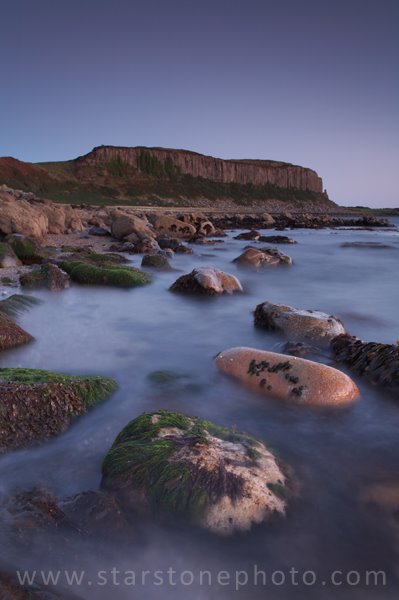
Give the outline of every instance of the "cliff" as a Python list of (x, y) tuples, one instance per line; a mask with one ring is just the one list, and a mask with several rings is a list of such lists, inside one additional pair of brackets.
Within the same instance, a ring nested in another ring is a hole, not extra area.
[(251, 206), (261, 206), (268, 210), (283, 210), (320, 208), (328, 210), (336, 207), (323, 192), (322, 180), (314, 170), (287, 163), (269, 160), (225, 160), (189, 151), (161, 148), (100, 146), (85, 155), (69, 161), (34, 164), (22, 162), (10, 157), (0, 158), (0, 183), (63, 203), (153, 205), (166, 206), (218, 207)]
[(141, 170), (140, 168), (143, 155), (148, 154), (155, 158), (159, 163), (164, 164), (170, 161), (183, 174), (223, 183), (235, 183), (243, 185), (262, 186), (269, 184), (282, 188), (303, 190), (323, 193), (322, 179), (311, 169), (282, 162), (267, 160), (224, 160), (189, 151), (160, 148), (99, 146), (88, 154), (77, 159), (77, 167), (80, 172), (88, 166), (103, 165), (116, 162)]

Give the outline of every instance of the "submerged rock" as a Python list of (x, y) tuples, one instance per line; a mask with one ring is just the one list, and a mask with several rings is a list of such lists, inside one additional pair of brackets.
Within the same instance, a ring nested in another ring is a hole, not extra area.
[(365, 241), (355, 241), (353, 242), (345, 242), (341, 244), (342, 249), (343, 248), (374, 249), (395, 249), (395, 246), (385, 244), (381, 242)]
[(353, 381), (344, 373), (328, 366), (301, 358), (245, 347), (236, 347), (220, 353), (216, 358), (215, 363), (219, 370), (240, 380), (252, 389), (265, 395), (300, 404), (325, 406), (342, 405), (353, 402), (359, 396), (359, 390)]
[(156, 412), (143, 414), (129, 423), (116, 439), (103, 464), (102, 488), (114, 492), (125, 510), (149, 512), (186, 518), (215, 533), (225, 535), (238, 531), (248, 531), (253, 524), (269, 519), (274, 514), (284, 514), (286, 507), (285, 497), (289, 495), (288, 480), (273, 454), (262, 443), (251, 437), (197, 418), (178, 413), (161, 410)]
[(240, 266), (258, 269), (265, 268), (271, 266), (284, 265), (291, 265), (292, 261), (291, 257), (274, 248), (257, 249), (252, 247), (247, 247), (241, 255), (232, 261)]
[(0, 301), (0, 312), (9, 316), (14, 317), (24, 312), (35, 305), (40, 304), (40, 300), (32, 296), (20, 294), (12, 294), (12, 295)]
[(0, 599), (3, 600), (83, 600), (82, 598), (70, 593), (69, 591), (61, 591), (48, 585), (38, 586), (40, 585), (26, 586), (22, 586), (15, 577), (15, 569), (12, 575), (1, 569), (0, 572)]
[(134, 287), (144, 285), (150, 283), (151, 279), (149, 275), (144, 272), (129, 266), (123, 266), (111, 264), (101, 265), (96, 265), (77, 260), (72, 261), (61, 261), (60, 268), (68, 273), (73, 281), (84, 284), (112, 286), (126, 288)]
[(238, 279), (234, 276), (211, 267), (200, 267), (193, 270), (191, 273), (184, 275), (177, 279), (170, 289), (177, 292), (211, 295), (218, 295), (224, 293), (230, 294), (237, 291), (244, 291)]
[(234, 237), (235, 240), (251, 240), (255, 241), (259, 239), (261, 235), (259, 231), (255, 230), (250, 230), (252, 231), (241, 233)]
[(273, 235), (271, 236), (260, 236), (259, 239), (260, 242), (264, 242), (274, 244), (297, 244), (297, 241), (293, 239), (286, 236), (278, 235)]
[(342, 323), (338, 318), (319, 311), (307, 310), (298, 309), (290, 306), (279, 304), (274, 304), (266, 301), (257, 306), (254, 313), (254, 322), (256, 326), (272, 331), (281, 331), (288, 337), (290, 341), (306, 341), (328, 346), (332, 339), (338, 335), (345, 333), (345, 329)]
[(23, 345), (33, 340), (32, 336), (13, 321), (5, 314), (0, 309), (0, 351), (5, 350)]
[(331, 349), (337, 361), (342, 362), (349, 366), (353, 371), (368, 378), (373, 384), (378, 385), (392, 392), (399, 393), (399, 345), (387, 344), (372, 342), (364, 342), (353, 336), (345, 334), (334, 338), (331, 343)]
[(68, 274), (57, 266), (52, 264), (45, 264), (20, 277), (20, 283), (22, 287), (31, 288), (46, 288), (53, 291), (62, 290), (70, 286), (70, 278)]
[(171, 270), (171, 266), (167, 258), (164, 254), (148, 254), (143, 257), (141, 265), (142, 267), (146, 267), (158, 269), (163, 270)]
[(86, 412), (88, 408), (105, 398), (116, 389), (116, 382), (110, 378), (100, 377), (88, 377), (69, 375), (33, 369), (3, 368), (0, 372), (0, 453), (42, 442), (60, 433), (78, 416)]

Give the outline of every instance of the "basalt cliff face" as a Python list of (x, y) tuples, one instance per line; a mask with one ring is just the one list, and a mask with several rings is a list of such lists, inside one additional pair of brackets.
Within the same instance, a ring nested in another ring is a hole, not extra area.
[(287, 163), (269, 160), (225, 160), (189, 151), (161, 148), (99, 146), (85, 155), (69, 161), (34, 164), (22, 162), (10, 157), (0, 158), (0, 184), (27, 191), (52, 200), (65, 203), (150, 205), (229, 209), (234, 210), (234, 206), (247, 207), (260, 206), (266, 210), (334, 210), (336, 206), (323, 191), (322, 180), (314, 170)]
[(84, 171), (87, 166), (99, 166), (117, 162), (123, 165), (128, 165), (140, 171), (145, 155), (153, 156), (162, 166), (169, 161), (183, 174), (227, 184), (234, 183), (244, 185), (263, 186), (269, 184), (282, 188), (295, 189), (319, 193), (323, 192), (322, 180), (314, 170), (282, 162), (267, 160), (225, 160), (189, 151), (160, 148), (102, 146), (93, 149), (90, 153), (76, 160), (78, 170), (84, 175)]

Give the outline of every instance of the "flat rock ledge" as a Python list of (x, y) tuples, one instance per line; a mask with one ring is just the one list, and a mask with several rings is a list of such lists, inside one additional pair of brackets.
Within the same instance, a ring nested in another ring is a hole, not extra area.
[(288, 478), (274, 456), (263, 443), (251, 437), (197, 418), (174, 412), (162, 410), (152, 413), (145, 413), (130, 422), (118, 436), (103, 463), (102, 488), (115, 494), (124, 510), (178, 517), (188, 520), (216, 534), (229, 535), (235, 532), (249, 530), (252, 525), (269, 519), (274, 515), (284, 515), (288, 498), (290, 494)]

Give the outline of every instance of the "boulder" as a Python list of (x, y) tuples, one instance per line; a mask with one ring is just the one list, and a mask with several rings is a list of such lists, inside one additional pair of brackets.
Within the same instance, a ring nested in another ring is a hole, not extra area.
[(158, 234), (166, 235), (184, 239), (189, 239), (193, 237), (196, 233), (196, 228), (192, 224), (183, 222), (183, 221), (167, 215), (157, 215), (154, 220), (154, 227)]
[(292, 258), (275, 248), (256, 249), (258, 248), (248, 247), (244, 251), (240, 256), (233, 260), (233, 262), (240, 266), (252, 268), (256, 270), (266, 268), (270, 266), (285, 265), (292, 265)]
[(279, 304), (274, 304), (267, 301), (257, 305), (254, 314), (254, 322), (256, 326), (271, 331), (282, 331), (290, 341), (295, 342), (305, 341), (320, 344), (318, 345), (328, 346), (333, 338), (340, 334), (345, 333), (345, 329), (342, 323), (338, 318), (319, 311), (298, 309), (290, 306)]
[(197, 418), (163, 410), (151, 413), (145, 413), (130, 422), (118, 436), (104, 460), (102, 488), (115, 494), (125, 510), (133, 512), (149, 512), (155, 515), (175, 516), (191, 521), (216, 534), (228, 535), (238, 531), (248, 531), (252, 525), (269, 519), (274, 515), (284, 515), (290, 491), (290, 483), (281, 465), (264, 444), (251, 437)]
[(109, 229), (99, 226), (93, 226), (88, 230), (88, 234), (93, 236), (102, 237), (107, 237), (111, 235), (111, 233)]
[(148, 254), (143, 257), (141, 264), (142, 268), (143, 267), (153, 268), (161, 270), (171, 270), (171, 266), (166, 256), (162, 254)]
[(32, 336), (13, 321), (5, 314), (0, 311), (0, 351), (5, 350), (23, 345), (33, 340)]
[(22, 287), (29, 288), (46, 288), (53, 291), (60, 291), (70, 286), (70, 278), (68, 274), (57, 266), (53, 264), (48, 263), (35, 268), (30, 272), (25, 274), (20, 277), (20, 283)]
[(116, 213), (117, 214), (113, 214), (113, 219), (111, 223), (111, 232), (114, 237), (120, 240), (132, 234), (136, 234), (140, 239), (143, 237), (153, 237), (154, 233), (146, 219), (143, 219), (136, 216)]
[(103, 377), (88, 377), (69, 375), (33, 369), (0, 368), (0, 453), (20, 448), (24, 448), (44, 441), (62, 432), (77, 416), (86, 412), (88, 408), (105, 398), (116, 389), (116, 383), (111, 379)]
[(220, 371), (241, 381), (250, 388), (264, 395), (273, 397), (286, 401), (306, 405), (333, 406), (350, 404), (358, 397), (359, 391), (356, 385), (346, 374), (331, 367), (305, 359), (246, 347), (235, 347), (220, 353), (216, 358), (216, 366)]
[(22, 263), (17, 256), (10, 245), (8, 243), (0, 242), (0, 268), (8, 268), (17, 267), (22, 265)]
[(44, 241), (46, 237), (48, 226), (48, 221), (47, 216), (37, 209), (23, 197), (23, 193), (18, 192), (2, 186), (0, 188), (0, 233), (5, 235), (17, 233), (29, 236), (40, 242)]
[(46, 254), (35, 239), (29, 237), (21, 234), (12, 234), (6, 237), (5, 241), (12, 249), (15, 254), (25, 265), (40, 264), (46, 256)]
[(374, 342), (364, 342), (354, 336), (342, 334), (332, 340), (331, 345), (331, 349), (337, 361), (342, 362), (349, 367), (355, 372), (363, 376), (367, 377), (370, 382), (396, 394), (399, 392), (399, 345), (378, 343)]
[(238, 279), (234, 276), (211, 267), (200, 267), (195, 269), (190, 273), (179, 277), (171, 287), (171, 291), (189, 293), (210, 295), (218, 295), (224, 293), (230, 294), (237, 291), (244, 291)]

